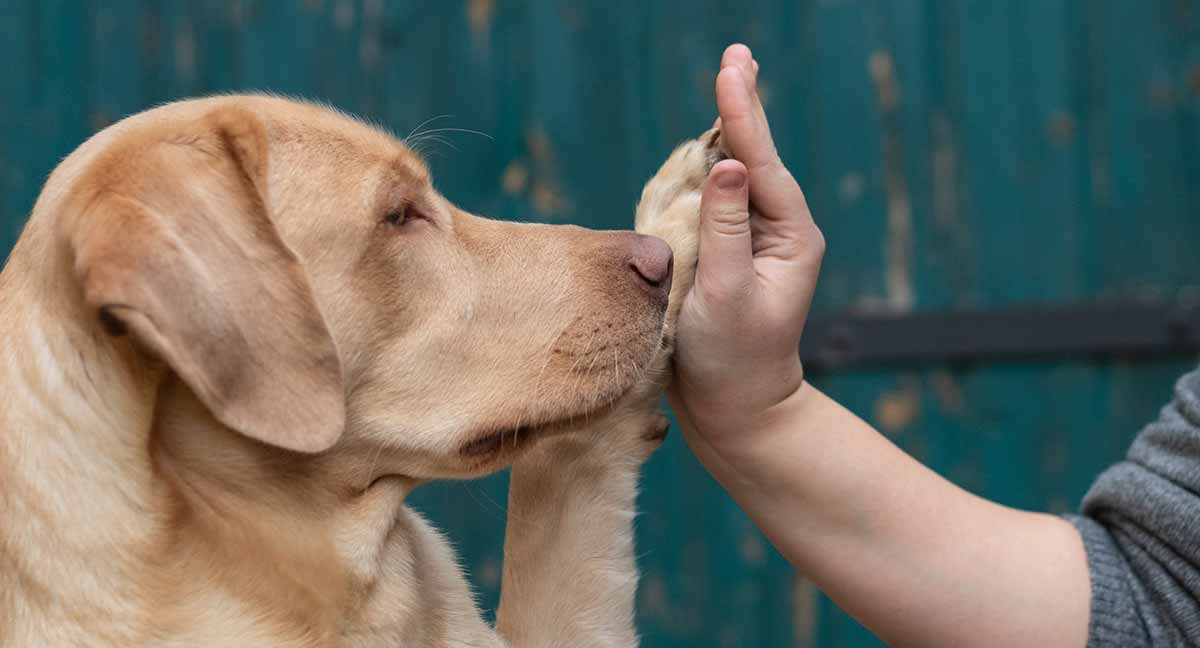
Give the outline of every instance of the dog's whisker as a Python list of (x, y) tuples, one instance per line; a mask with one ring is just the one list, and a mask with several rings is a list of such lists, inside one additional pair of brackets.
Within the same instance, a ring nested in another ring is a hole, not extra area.
[(494, 138), (490, 135), (486, 133), (472, 129), (449, 127), (444, 127), (426, 131), (421, 135), (425, 136), (436, 133), (449, 132), (474, 134), (485, 138), (494, 142)]
[(415, 136), (419, 134), (420, 129), (433, 122), (445, 118), (452, 118), (454, 115), (446, 114), (441, 114), (427, 119), (419, 124), (407, 135), (401, 141), (406, 144)]
[(373, 480), (372, 476), (376, 467), (378, 461), (383, 451), (384, 444), (379, 444), (366, 473), (362, 489), (364, 491), (369, 488)]
[(422, 142), (431, 141), (453, 149), (460, 152), (459, 148), (446, 138), (436, 135), (427, 133), (419, 136), (413, 140), (414, 145)]

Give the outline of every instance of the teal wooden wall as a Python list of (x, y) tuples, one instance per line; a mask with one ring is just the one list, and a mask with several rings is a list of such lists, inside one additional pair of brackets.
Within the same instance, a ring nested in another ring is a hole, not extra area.
[[(0, 0), (0, 251), (7, 253), (48, 171), (90, 133), (127, 114), (179, 97), (253, 89), (322, 99), (403, 133), (437, 115), (436, 125), (481, 130), (492, 139), (452, 133), (430, 153), (440, 189), (471, 211), (499, 217), (627, 228), (639, 188), (676, 141), (702, 131), (713, 119), (713, 80), (723, 45), (736, 39), (752, 44), (763, 67), (762, 88), (782, 154), (804, 186), (829, 243), (817, 309), (880, 305), (914, 309), (1145, 295), (1168, 296), (1200, 289), (1196, 251), (1200, 235), (1200, 2), (1185, 0), (756, 0), (419, 2), (383, 0), (145, 0), (101, 1)], [(1058, 511), (1073, 509), (1095, 473), (1118, 456), (1195, 358), (1150, 363), (958, 365), (899, 371), (873, 370), (822, 377), (819, 384), (953, 481), (1006, 504)], [(643, 579), (638, 620), (649, 646), (875, 646), (879, 643), (796, 577), (692, 459), (676, 433), (647, 467), (638, 530)], [(417, 496), (418, 504), (454, 537), (486, 607), (496, 602), (505, 499), (503, 475), (489, 480), (433, 486)]]

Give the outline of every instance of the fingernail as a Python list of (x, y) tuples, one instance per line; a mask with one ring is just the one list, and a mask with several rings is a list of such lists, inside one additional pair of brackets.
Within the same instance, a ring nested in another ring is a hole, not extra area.
[(737, 171), (726, 171), (717, 176), (716, 181), (718, 188), (728, 191), (741, 189), (745, 183), (746, 175)]

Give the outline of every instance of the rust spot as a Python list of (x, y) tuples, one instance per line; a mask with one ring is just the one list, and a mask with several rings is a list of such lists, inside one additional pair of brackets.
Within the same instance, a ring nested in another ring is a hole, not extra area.
[(876, 88), (883, 124), (882, 152), (885, 190), (887, 199), (887, 230), (884, 253), (886, 259), (885, 280), (889, 305), (896, 310), (910, 310), (914, 302), (914, 293), (912, 283), (912, 221), (910, 196), (904, 169), (902, 130), (895, 113), (900, 101), (900, 90), (895, 73), (892, 55), (887, 50), (878, 50), (870, 55), (868, 69)]
[(362, 6), (362, 27), (358, 52), (360, 62), (364, 68), (373, 68), (377, 67), (382, 58), (382, 46), (383, 0), (364, 0)]
[(843, 175), (839, 183), (839, 196), (844, 204), (849, 205), (855, 204), (861, 199), (865, 186), (865, 181), (862, 174), (857, 172), (850, 172)]
[(756, 83), (756, 88), (759, 99), (764, 108), (768, 106), (773, 95), (771, 87), (763, 81), (760, 76)]
[(961, 387), (952, 375), (944, 371), (940, 371), (933, 374), (931, 378), (931, 387), (943, 411), (951, 413), (961, 413), (964, 409), (964, 400)]
[(765, 546), (762, 539), (757, 533), (752, 532), (748, 532), (743, 535), (738, 544), (739, 553), (742, 559), (747, 565), (756, 566), (762, 565), (765, 561), (767, 555)]
[(477, 36), (481, 36), (490, 32), (494, 17), (495, 9), (495, 5), (494, 0), (469, 0), (467, 4), (467, 18), (471, 31)]
[(502, 571), (500, 562), (494, 559), (489, 558), (484, 560), (479, 570), (479, 574), (480, 584), (486, 587), (493, 588), (500, 586)]
[(1200, 64), (1192, 66), (1189, 70), (1187, 76), (1187, 85), (1190, 92), (1194, 95), (1200, 95)]
[(342, 31), (349, 31), (353, 26), (355, 15), (355, 9), (353, 3), (349, 0), (339, 0), (335, 6), (333, 15), (336, 28)]
[(875, 420), (885, 433), (893, 434), (905, 428), (914, 422), (920, 416), (920, 387), (918, 381), (914, 378), (907, 378), (902, 380), (899, 386), (894, 390), (882, 394), (875, 403)]
[(796, 574), (793, 581), (793, 619), (794, 647), (799, 648), (815, 648), (818, 628), (818, 592), (815, 586), (809, 581)]
[(539, 162), (549, 162), (553, 160), (553, 152), (550, 140), (545, 131), (539, 126), (533, 126), (526, 133), (526, 146), (535, 160)]
[(641, 611), (648, 617), (654, 619), (660, 623), (671, 624), (674, 618), (668, 598), (665, 584), (661, 576), (652, 573), (645, 576), (639, 589)]
[(549, 137), (541, 127), (535, 125), (526, 131), (526, 144), (533, 165), (531, 198), (535, 208), (542, 214), (554, 214), (566, 211), (571, 206), (558, 185), (556, 171), (557, 167), (556, 156)]
[(503, 173), (501, 182), (503, 190), (510, 195), (517, 195), (523, 193), (528, 186), (529, 176), (529, 171), (527, 166), (522, 161), (514, 160), (508, 164)]
[(968, 490), (977, 490), (980, 485), (980, 474), (978, 469), (975, 465), (967, 463), (961, 463), (951, 468), (947, 473), (947, 477), (956, 484)]
[(90, 127), (95, 131), (98, 131), (113, 123), (112, 115), (103, 110), (90, 113), (88, 119)]
[(896, 80), (893, 59), (889, 51), (879, 50), (871, 54), (868, 63), (868, 69), (871, 77), (875, 84), (881, 108), (885, 111), (892, 111), (898, 107), (900, 100), (900, 89)]
[(1176, 89), (1170, 84), (1161, 80), (1155, 80), (1150, 82), (1147, 88), (1148, 98), (1151, 107), (1157, 110), (1169, 110), (1175, 107), (1178, 99)]
[(587, 17), (583, 10), (575, 3), (561, 3), (560, 8), (560, 17), (565, 26), (572, 31), (580, 31), (587, 25)]
[(1075, 120), (1070, 114), (1063, 111), (1056, 111), (1049, 119), (1046, 127), (1047, 133), (1052, 142), (1057, 145), (1062, 146), (1069, 144), (1074, 139), (1075, 131)]
[(532, 199), (536, 209), (543, 214), (553, 214), (563, 211), (566, 207), (566, 202), (558, 192), (556, 188), (545, 182), (540, 180), (535, 183), (532, 192)]

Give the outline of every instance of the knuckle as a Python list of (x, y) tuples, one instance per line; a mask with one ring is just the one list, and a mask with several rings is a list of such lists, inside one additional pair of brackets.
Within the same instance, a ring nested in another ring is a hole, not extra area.
[(823, 258), (826, 248), (826, 240), (824, 235), (818, 227), (814, 225), (808, 238), (808, 243), (806, 246), (817, 259)]

